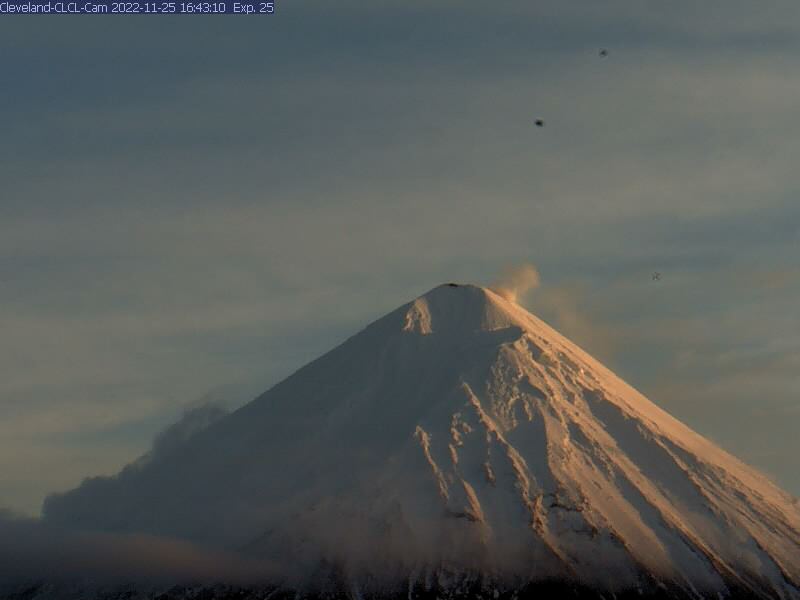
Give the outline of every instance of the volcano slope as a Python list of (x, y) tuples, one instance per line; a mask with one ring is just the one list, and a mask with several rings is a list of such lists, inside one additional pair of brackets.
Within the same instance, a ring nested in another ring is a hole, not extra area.
[(547, 586), (575, 596), (613, 593), (666, 597), (725, 597), (800, 598), (800, 512), (797, 501), (766, 478), (667, 414), (537, 317), (489, 289), (447, 283), (392, 312), (233, 413), (164, 454), (144, 456), (114, 477), (89, 479), (72, 491), (46, 499), (44, 521), (61, 526), (116, 532), (140, 532), (191, 540), (282, 563), (293, 588), (324, 589), (327, 582), (350, 595), (533, 595)]

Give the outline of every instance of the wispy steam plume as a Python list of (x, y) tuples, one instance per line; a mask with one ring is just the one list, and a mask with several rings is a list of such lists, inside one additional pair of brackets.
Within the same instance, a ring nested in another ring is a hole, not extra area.
[(540, 283), (540, 277), (537, 268), (531, 263), (527, 263), (521, 265), (506, 267), (503, 272), (500, 278), (492, 287), (493, 290), (509, 301), (515, 302), (526, 293), (538, 287)]

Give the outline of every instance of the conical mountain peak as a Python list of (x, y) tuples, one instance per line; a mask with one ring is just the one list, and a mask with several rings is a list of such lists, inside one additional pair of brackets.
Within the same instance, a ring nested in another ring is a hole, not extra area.
[(413, 301), (408, 306), (404, 330), (423, 334), (480, 331), (491, 331), (513, 326), (523, 326), (525, 319), (520, 317), (518, 305), (505, 299), (491, 289), (469, 284), (446, 283), (437, 287)]
[(444, 284), (396, 309), (238, 410), (167, 454), (130, 466), (113, 478), (96, 478), (65, 494), (48, 498), (44, 512), (47, 520), (96, 528), (162, 534), (246, 549), (314, 571), (319, 564), (345, 565), (353, 573), (374, 573), (386, 568), (410, 581), (438, 565), (520, 581), (560, 578), (603, 589), (661, 589), (683, 598), (739, 592), (756, 597), (800, 598), (800, 511), (795, 500), (761, 475), (666, 413), (544, 322), (496, 292), (479, 286)]

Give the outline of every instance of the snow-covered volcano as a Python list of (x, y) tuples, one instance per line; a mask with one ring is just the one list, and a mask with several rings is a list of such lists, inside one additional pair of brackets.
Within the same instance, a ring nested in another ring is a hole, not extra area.
[(567, 579), (598, 589), (636, 588), (645, 585), (703, 593), (736, 589), (764, 597), (800, 597), (800, 511), (797, 501), (764, 477), (664, 412), (564, 337), (518, 305), (485, 288), (448, 283), (395, 310), (234, 413), (166, 452), (141, 458), (114, 477), (89, 479), (76, 490), (47, 498), (44, 513), (48, 522), (104, 530), (150, 532), (216, 544), (271, 558), (285, 557), (309, 571), (322, 561), (353, 573), (405, 572), (411, 577), (442, 564), (454, 571), (488, 573), (503, 580)]

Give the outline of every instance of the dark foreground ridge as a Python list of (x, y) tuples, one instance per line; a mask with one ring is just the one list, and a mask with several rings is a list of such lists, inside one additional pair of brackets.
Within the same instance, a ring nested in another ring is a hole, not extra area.
[(576, 583), (563, 581), (542, 581), (513, 588), (501, 586), (489, 579), (479, 577), (468, 580), (408, 583), (385, 587), (381, 589), (342, 584), (325, 586), (324, 589), (304, 590), (266, 585), (246, 586), (224, 584), (210, 585), (183, 585), (165, 586), (122, 584), (91, 586), (76, 584), (31, 583), (0, 591), (0, 599), (5, 600), (249, 600), (535, 600), (562, 600), (697, 600), (704, 598), (719, 600), (777, 600), (778, 596), (769, 591), (760, 592), (731, 587), (725, 592), (711, 591), (703, 593), (661, 583), (644, 583), (636, 589), (623, 589), (612, 592), (593, 589)]

